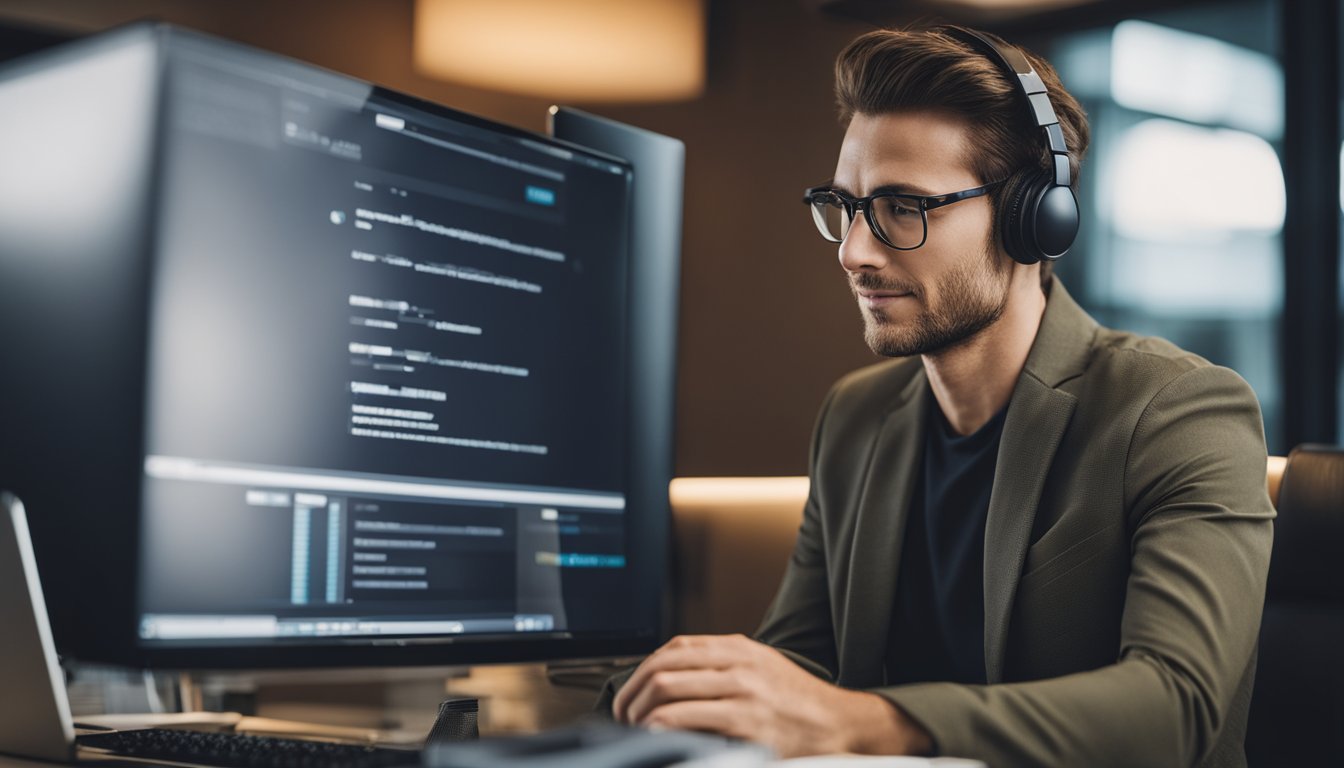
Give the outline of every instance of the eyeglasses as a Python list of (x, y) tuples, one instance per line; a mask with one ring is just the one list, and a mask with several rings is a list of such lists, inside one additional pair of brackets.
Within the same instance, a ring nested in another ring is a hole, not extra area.
[(885, 245), (898, 250), (915, 250), (926, 243), (928, 226), (927, 211), (964, 200), (986, 195), (993, 187), (1002, 184), (1001, 180), (967, 190), (941, 195), (918, 195), (889, 191), (880, 191), (862, 198), (853, 198), (826, 185), (806, 189), (803, 202), (810, 206), (814, 222), (824, 239), (834, 243), (842, 243), (847, 235), (856, 216), (863, 212), (873, 234)]

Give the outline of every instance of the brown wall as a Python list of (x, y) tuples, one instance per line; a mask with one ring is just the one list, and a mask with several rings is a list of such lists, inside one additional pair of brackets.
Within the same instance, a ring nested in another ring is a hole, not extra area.
[[(695, 101), (656, 105), (578, 104), (588, 110), (682, 139), (687, 145), (686, 205), (679, 357), (677, 475), (795, 474), (805, 472), (808, 439), (816, 408), (830, 383), (843, 372), (875, 360), (862, 341), (860, 319), (835, 260), (835, 249), (818, 238), (799, 199), (802, 189), (830, 177), (842, 132), (831, 96), (831, 65), (838, 50), (865, 27), (808, 11), (801, 0), (709, 0), (708, 87)], [(412, 0), (235, 0), (226, 3), (185, 0), (0, 0), (0, 17), (86, 32), (146, 16), (175, 22), (314, 63), (492, 119), (537, 131), (543, 130), (546, 100), (492, 93), (437, 81), (415, 73), (411, 60)]]

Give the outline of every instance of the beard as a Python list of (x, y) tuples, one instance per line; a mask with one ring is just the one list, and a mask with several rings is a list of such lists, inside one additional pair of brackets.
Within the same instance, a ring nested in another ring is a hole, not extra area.
[(1008, 301), (1011, 267), (999, 263), (996, 253), (987, 249), (981, 266), (973, 262), (961, 265), (938, 281), (940, 306), (928, 307), (925, 292), (914, 286), (886, 282), (875, 274), (861, 273), (851, 277), (850, 286), (858, 299), (858, 290), (908, 292), (924, 307), (918, 316), (908, 321), (892, 320), (883, 311), (861, 308), (865, 323), (865, 340), (875, 354), (887, 357), (903, 357), (917, 355), (936, 355), (965, 343), (1002, 318)]

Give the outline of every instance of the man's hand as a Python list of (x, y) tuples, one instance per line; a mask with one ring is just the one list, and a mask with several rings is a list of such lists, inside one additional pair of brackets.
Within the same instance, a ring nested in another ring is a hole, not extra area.
[(843, 689), (814, 677), (773, 648), (740, 635), (726, 636), (677, 636), (644, 660), (613, 700), (613, 715), (618, 721), (640, 725), (712, 732), (767, 744), (781, 757), (844, 752), (912, 754), (927, 753), (932, 745), (927, 733), (890, 702), (873, 694)]

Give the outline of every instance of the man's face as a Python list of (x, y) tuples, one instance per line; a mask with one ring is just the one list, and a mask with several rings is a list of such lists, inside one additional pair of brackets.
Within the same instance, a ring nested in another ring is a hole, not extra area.
[[(992, 212), (988, 197), (978, 197), (929, 211), (927, 240), (922, 247), (908, 252), (889, 248), (874, 236), (866, 222), (855, 221), (838, 253), (864, 318), (866, 341), (876, 354), (893, 357), (938, 353), (967, 340), (999, 319), (1006, 307), (1011, 266), (995, 246), (991, 231)], [(969, 168), (969, 131), (962, 121), (937, 112), (854, 115), (844, 138), (833, 182), (835, 188), (855, 197), (866, 196), (879, 187), (892, 186), (914, 194), (939, 195), (976, 187), (989, 180), (978, 179)]]

